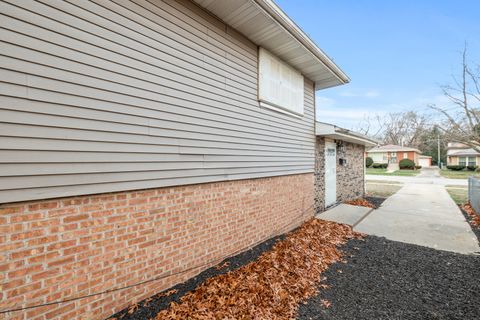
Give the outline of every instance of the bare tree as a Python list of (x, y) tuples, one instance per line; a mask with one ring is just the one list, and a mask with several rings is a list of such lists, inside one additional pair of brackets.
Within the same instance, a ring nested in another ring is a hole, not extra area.
[(365, 115), (362, 121), (353, 129), (364, 135), (377, 139), (382, 139), (383, 137), (384, 122), (382, 117), (377, 114), (372, 116), (370, 115)]
[(406, 145), (404, 146), (418, 147), (423, 144), (426, 136), (433, 127), (430, 116), (412, 110), (412, 111), (395, 112), (389, 113), (383, 116), (377, 115), (366, 116), (359, 124), (355, 130), (363, 134), (382, 141), (385, 144)]
[(385, 117), (384, 122), (383, 139), (384, 143), (389, 144), (403, 145), (413, 147), (417, 147), (421, 145), (425, 136), (432, 126), (430, 117), (415, 111), (406, 111), (402, 112), (390, 113)]
[(438, 127), (444, 132), (446, 139), (452, 142), (458, 142), (467, 145), (480, 153), (480, 65), (477, 64), (473, 66), (468, 62), (467, 53), (467, 45), (465, 45), (462, 55), (462, 71), (459, 77), (453, 76), (453, 85), (445, 85), (441, 87), (444, 95), (448, 98), (450, 105), (444, 106), (430, 105), (430, 107), (444, 117)]

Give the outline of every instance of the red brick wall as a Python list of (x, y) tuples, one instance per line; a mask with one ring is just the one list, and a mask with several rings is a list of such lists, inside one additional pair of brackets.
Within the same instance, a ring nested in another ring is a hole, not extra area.
[(405, 159), (404, 154), (405, 153), (407, 153), (407, 158), (417, 163), (417, 160), (415, 156), (415, 152), (413, 151), (409, 151), (405, 152), (397, 152), (397, 157), (398, 161)]
[(415, 152), (411, 151), (407, 152), (408, 154), (408, 159), (412, 160), (412, 161), (416, 162), (415, 156)]
[[(285, 228), (291, 230), (313, 214), (314, 192), (314, 173), (306, 174), (165, 188), (0, 205), (0, 310), (9, 309), (63, 300), (138, 283), (166, 273), (174, 273), (246, 248), (274, 235), (284, 232), (280, 227), (290, 224)], [(133, 303), (161, 291), (198, 273), (212, 264), (186, 273), (127, 289), (61, 304), (2, 314), (0, 318), (13, 319), (103, 319)]]

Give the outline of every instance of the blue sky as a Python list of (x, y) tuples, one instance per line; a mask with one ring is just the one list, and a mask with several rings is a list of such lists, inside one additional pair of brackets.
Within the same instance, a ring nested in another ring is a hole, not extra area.
[(329, 122), (348, 128), (355, 128), (366, 114), (382, 113), (413, 109), (428, 110), (424, 107), (429, 103), (446, 104), (438, 85), (450, 83), (452, 74), (459, 73), (461, 54), (465, 40), (468, 42), (470, 60), (480, 62), (480, 0), (419, 0), (389, 1), (367, 0), (361, 1), (347, 0), (274, 0), (349, 76), (352, 82), (346, 85), (317, 92), (317, 120)]

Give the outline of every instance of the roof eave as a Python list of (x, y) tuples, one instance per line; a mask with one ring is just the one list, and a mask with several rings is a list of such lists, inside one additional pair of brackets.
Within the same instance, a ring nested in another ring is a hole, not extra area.
[(316, 136), (329, 138), (349, 142), (351, 143), (363, 145), (367, 147), (374, 146), (378, 145), (378, 141), (375, 140), (355, 132), (336, 126), (331, 124), (320, 122), (316, 122)]
[(420, 153), (421, 155), (421, 151), (417, 149), (410, 149), (406, 150), (402, 149), (389, 149), (381, 150), (383, 149), (378, 149), (376, 150), (368, 150), (367, 152), (371, 153), (375, 153), (392, 152), (413, 152)]
[(323, 89), (349, 83), (350, 79), (292, 20), (271, 0), (192, 0), (198, 5), (211, 13), (228, 25), (235, 29), (257, 45), (263, 47), (274, 54), (299, 71), (307, 78), (315, 82), (315, 90)]
[[(321, 88), (333, 87), (337, 85), (345, 84), (350, 82), (350, 78), (336, 65), (330, 57), (313, 42), (294, 21), (290, 19), (282, 9), (271, 0), (253, 0), (286, 29), (322, 63), (326, 67), (338, 78), (339, 82), (338, 84), (330, 84)], [(315, 83), (317, 87), (317, 82), (315, 82)]]

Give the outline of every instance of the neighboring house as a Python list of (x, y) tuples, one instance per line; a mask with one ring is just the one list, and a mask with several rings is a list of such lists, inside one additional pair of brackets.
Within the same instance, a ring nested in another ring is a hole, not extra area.
[(315, 179), (316, 191), (316, 211), (322, 211), (327, 207), (339, 202), (364, 196), (365, 192), (365, 148), (377, 145), (377, 141), (355, 132), (326, 123), (316, 122), (316, 175)]
[(431, 167), (432, 165), (432, 156), (420, 155), (418, 165), (420, 165), (422, 167)]
[(476, 151), (472, 148), (464, 144), (458, 143), (447, 143), (447, 165), (452, 165), (475, 166), (480, 166), (480, 153)]
[[(348, 170), (355, 166), (355, 184), (348, 194), (361, 195), (359, 163), (368, 140), (336, 128), (320, 140), (315, 138), (315, 91), (346, 83), (350, 79), (270, 0), (210, 0), (114, 1), (0, 2), (2, 17), (1, 41), (0, 152), (0, 263), (2, 287), (0, 311), (29, 308), (1, 315), (7, 318), (49, 319), (66, 318), (103, 319), (127, 306), (197, 274), (229, 255), (237, 253), (273, 236), (292, 229), (315, 213), (315, 183), (321, 184), (322, 171), (315, 173), (315, 155), (325, 151), (332, 160), (331, 168), (336, 170), (336, 200), (345, 198), (343, 185), (351, 182)], [(325, 148), (315, 150), (325, 139)]]
[(390, 145), (377, 146), (367, 151), (368, 157), (371, 157), (374, 163), (390, 163), (394, 164), (399, 163), (400, 160), (405, 159), (409, 159), (413, 161), (417, 165), (419, 165), (419, 156), (421, 155), (421, 151), (415, 148), (401, 146), (389, 144)]

